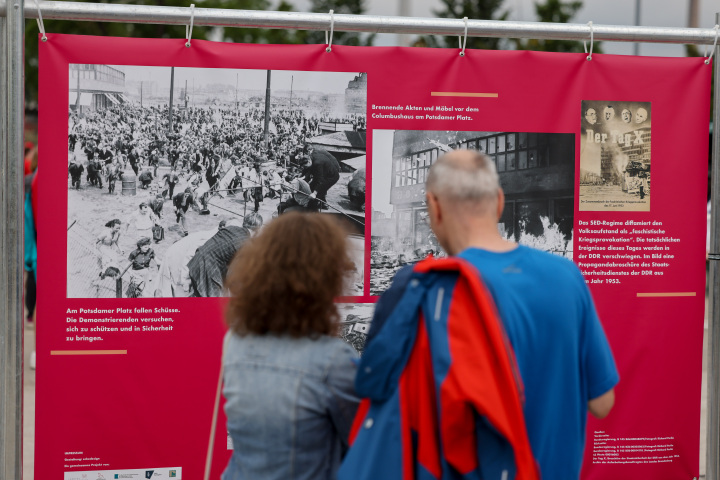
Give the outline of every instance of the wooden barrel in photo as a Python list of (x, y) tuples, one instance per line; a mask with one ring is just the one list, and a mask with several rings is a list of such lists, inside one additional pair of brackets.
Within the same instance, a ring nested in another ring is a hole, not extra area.
[(136, 185), (137, 181), (135, 173), (131, 170), (127, 170), (122, 173), (122, 195), (132, 196), (136, 196)]

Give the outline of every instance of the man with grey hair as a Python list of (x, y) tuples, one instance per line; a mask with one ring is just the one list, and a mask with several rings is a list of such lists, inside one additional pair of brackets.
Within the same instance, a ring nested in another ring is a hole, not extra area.
[[(588, 289), (578, 268), (568, 259), (517, 244), (502, 237), (497, 227), (504, 205), (504, 196), (493, 161), (484, 154), (466, 150), (456, 150), (443, 155), (430, 169), (426, 185), (427, 206), (431, 228), (448, 254), (465, 260), (475, 267), (493, 299), (515, 355), (525, 394), (524, 413), (530, 444), (543, 478), (555, 480), (579, 478), (583, 455), (587, 412), (598, 418), (607, 417), (614, 403), (614, 388), (619, 378), (612, 354)], [(375, 316), (366, 342), (370, 345), (406, 290), (413, 270), (408, 268), (399, 271), (390, 287), (376, 304)]]

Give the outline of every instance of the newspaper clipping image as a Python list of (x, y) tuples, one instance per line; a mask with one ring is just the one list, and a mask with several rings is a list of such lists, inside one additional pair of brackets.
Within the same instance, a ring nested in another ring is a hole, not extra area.
[(582, 101), (579, 206), (579, 211), (650, 211), (651, 183), (651, 102)]

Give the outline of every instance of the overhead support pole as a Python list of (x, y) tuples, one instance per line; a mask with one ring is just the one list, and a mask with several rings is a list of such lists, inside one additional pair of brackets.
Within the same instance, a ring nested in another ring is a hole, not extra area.
[(23, 187), (24, 79), (24, 0), (12, 0), (6, 3), (6, 16), (0, 19), (0, 103), (0, 158), (0, 248), (4, 259), (0, 264), (0, 478), (10, 480), (20, 480), (22, 476), (22, 432), (23, 378), (22, 362), (23, 332), (22, 285), (23, 263)]
[[(709, 298), (708, 317), (708, 344), (710, 352), (707, 376), (707, 425), (706, 480), (720, 480), (720, 474), (720, 260), (711, 256), (709, 262), (709, 283), (708, 294)], [(714, 81), (714, 106), (712, 148), (711, 209), (710, 240), (710, 253), (720, 253), (720, 88), (720, 44), (715, 49), (713, 57)], [(720, 24), (720, 13), (716, 13), (716, 24)]]
[[(41, 1), (40, 6), (44, 20), (59, 20), (183, 25), (187, 23), (189, 9), (185, 7), (169, 7), (150, 5), (131, 5), (119, 3), (96, 3)], [(195, 8), (194, 25), (199, 26), (266, 28), (325, 31), (331, 19), (329, 13), (315, 13)], [(465, 24), (462, 19), (402, 17), (342, 14), (334, 14), (334, 31), (426, 35), (430, 34), (460, 36), (464, 34)], [(467, 27), (467, 36), (499, 38), (527, 38), (583, 41), (590, 37), (590, 27), (586, 24), (574, 24), (485, 20), (468, 20)], [(637, 42), (712, 45), (715, 31), (710, 28), (704, 29), (637, 26), (592, 25), (595, 41)], [(37, 18), (39, 12), (33, 1), (25, 10), (26, 18)], [(4, 15), (8, 5), (15, 0), (0, 0), (0, 16)]]

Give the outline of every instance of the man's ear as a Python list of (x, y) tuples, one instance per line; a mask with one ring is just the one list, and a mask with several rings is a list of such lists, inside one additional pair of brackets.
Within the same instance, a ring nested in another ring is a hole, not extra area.
[(438, 198), (430, 192), (426, 192), (426, 198), (428, 206), (428, 214), (431, 216), (431, 220), (436, 221), (441, 220), (442, 215)]
[(504, 209), (505, 197), (502, 188), (498, 188), (497, 205), (497, 217), (498, 223), (500, 220)]

